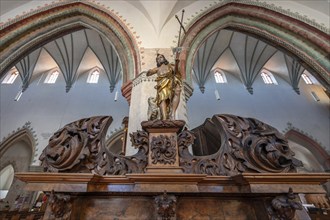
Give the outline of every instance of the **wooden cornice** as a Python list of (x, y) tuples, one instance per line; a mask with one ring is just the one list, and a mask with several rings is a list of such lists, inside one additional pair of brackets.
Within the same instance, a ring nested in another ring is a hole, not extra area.
[(54, 190), (59, 192), (92, 193), (98, 192), (101, 193), (149, 193), (162, 192), (166, 189), (168, 192), (183, 193), (196, 193), (203, 194), (207, 193), (218, 194), (241, 194), (262, 193), (260, 194), (282, 193), (287, 192), (288, 188), (292, 187), (295, 193), (324, 193), (324, 189), (321, 185), (330, 180), (330, 173), (288, 173), (284, 174), (266, 173), (262, 174), (252, 173), (246, 173), (235, 176), (208, 176), (204, 174), (165, 173), (152, 173), (130, 174), (115, 176), (101, 176), (93, 174), (73, 173), (37, 173), (27, 172), (25, 173), (16, 173), (15, 176), (19, 179), (27, 183), (26, 190), (33, 191), (49, 191)]

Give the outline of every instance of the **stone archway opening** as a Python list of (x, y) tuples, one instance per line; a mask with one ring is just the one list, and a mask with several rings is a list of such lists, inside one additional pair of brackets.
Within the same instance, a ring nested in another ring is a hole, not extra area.
[(186, 61), (181, 63), (181, 67), (188, 82), (191, 82), (192, 67), (198, 50), (203, 43), (214, 33), (222, 29), (229, 29), (250, 35), (262, 40), (276, 47), (283, 52), (292, 56), (297, 60), (309, 71), (313, 74), (326, 90), (330, 91), (329, 74), (330, 61), (327, 55), (330, 50), (330, 46), (328, 42), (328, 35), (321, 30), (295, 18), (267, 8), (246, 3), (227, 3), (217, 8), (207, 12), (194, 23), (190, 25), (181, 45), (183, 50), (180, 56), (181, 60)]
[(138, 48), (134, 38), (126, 26), (115, 15), (96, 6), (92, 3), (84, 2), (61, 2), (63, 3), (54, 4), (44, 8), (34, 14), (17, 19), (14, 23), (9, 24), (3, 29), (2, 38), (3, 40), (0, 45), (1, 52), (2, 50), (0, 76), (4, 74), (14, 65), (25, 56), (41, 46), (51, 41), (67, 34), (79, 30), (87, 28), (96, 31), (114, 45), (122, 64), (123, 78), (123, 82), (126, 83), (133, 79), (140, 69), (139, 62)]
[(14, 179), (14, 167), (10, 164), (9, 164), (0, 171), (0, 199), (4, 199), (5, 198)]

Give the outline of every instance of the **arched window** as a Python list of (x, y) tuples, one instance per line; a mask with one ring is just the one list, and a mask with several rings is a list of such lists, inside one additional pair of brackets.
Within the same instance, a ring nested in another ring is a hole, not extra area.
[(14, 71), (10, 72), (9, 72), (2, 82), (2, 84), (13, 84), (15, 80), (19, 74), (17, 70)]
[(301, 76), (305, 83), (310, 85), (314, 83), (312, 81), (311, 79), (307, 74), (303, 73)]
[(0, 171), (0, 199), (1, 199), (5, 198), (12, 183), (14, 178), (14, 169), (12, 165), (8, 165)]
[(272, 74), (268, 71), (266, 70), (262, 70), (261, 72), (261, 76), (265, 84), (276, 84), (276, 85), (278, 84), (276, 80)]
[(97, 69), (94, 69), (90, 72), (88, 77), (87, 79), (87, 83), (94, 83), (94, 84), (98, 83), (99, 75), (100, 73), (99, 69), (95, 68)]
[(50, 84), (54, 84), (56, 81), (58, 77), (59, 73), (59, 71), (57, 70), (50, 72), (46, 78), (44, 82), (45, 83)]
[(227, 80), (225, 75), (223, 71), (218, 69), (217, 68), (214, 72), (215, 82), (218, 83), (227, 83)]

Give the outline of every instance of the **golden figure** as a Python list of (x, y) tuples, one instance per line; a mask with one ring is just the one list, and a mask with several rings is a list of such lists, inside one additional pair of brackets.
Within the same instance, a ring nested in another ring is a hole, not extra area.
[(156, 61), (157, 65), (158, 66), (154, 68), (147, 71), (147, 76), (150, 76), (154, 74), (158, 74), (156, 80), (157, 84), (155, 88), (157, 91), (155, 101), (160, 110), (162, 120), (172, 119), (173, 121), (175, 118), (175, 113), (179, 103), (182, 83), (181, 78), (179, 71), (174, 71), (177, 69), (174, 64), (170, 64), (162, 54), (157, 54)]

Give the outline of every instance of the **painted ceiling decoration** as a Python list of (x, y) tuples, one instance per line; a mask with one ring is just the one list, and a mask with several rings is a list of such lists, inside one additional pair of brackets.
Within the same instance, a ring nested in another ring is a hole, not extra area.
[(294, 91), (298, 94), (300, 94), (300, 91), (298, 86), (301, 76), (305, 69), (300, 63), (291, 57), (285, 55), (285, 60), (288, 71), (289, 79), (292, 87)]

